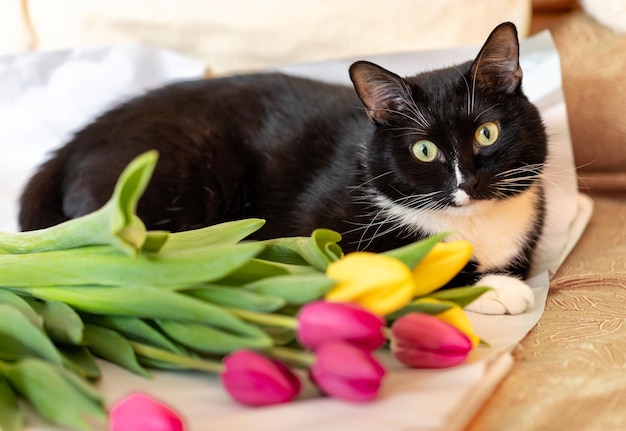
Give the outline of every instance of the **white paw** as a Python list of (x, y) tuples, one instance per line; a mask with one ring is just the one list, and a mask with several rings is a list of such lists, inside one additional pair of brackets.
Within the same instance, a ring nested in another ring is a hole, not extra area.
[(533, 307), (534, 301), (534, 295), (530, 287), (522, 281), (516, 278), (506, 275), (490, 274), (482, 277), (475, 285), (481, 287), (483, 286), (493, 288), (465, 307), (465, 310), (471, 311), (483, 314), (520, 314)]

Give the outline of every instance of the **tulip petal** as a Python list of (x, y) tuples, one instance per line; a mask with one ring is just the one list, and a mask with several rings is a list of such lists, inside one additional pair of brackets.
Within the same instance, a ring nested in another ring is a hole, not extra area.
[[(409, 302), (413, 294), (413, 276), (408, 266), (396, 259), (385, 255), (366, 252), (355, 252), (347, 255), (338, 261), (332, 263), (328, 266), (326, 274), (329, 278), (337, 280), (337, 284), (326, 294), (325, 299), (329, 301), (357, 303), (378, 314), (386, 314), (398, 310)], [(374, 300), (368, 300), (369, 295), (374, 295)], [(384, 299), (382, 306), (377, 304)]]
[(435, 315), (435, 317), (454, 326), (459, 330), (469, 337), (474, 348), (480, 343), (480, 337), (475, 334), (470, 320), (465, 312), (461, 307), (454, 303), (449, 301), (444, 301), (432, 298), (423, 298), (416, 301), (420, 303), (427, 303), (449, 305), (448, 309)]
[(418, 313), (410, 313), (396, 320), (392, 327), (392, 336), (391, 349), (396, 359), (409, 366), (417, 368), (444, 368), (462, 363), (472, 349), (472, 344), (469, 338), (462, 332), (453, 326), (430, 315)]
[(316, 353), (316, 361), (310, 370), (311, 378), (320, 389), (320, 390), (328, 395), (350, 401), (362, 402), (374, 399), (377, 395), (386, 371), (376, 360), (371, 353), (349, 344), (341, 342), (330, 342), (321, 346)]
[(412, 271), (416, 282), (415, 296), (421, 296), (426, 295), (450, 282), (465, 266), (471, 258), (472, 254), (472, 245), (468, 241), (462, 240), (446, 242), (437, 243), (429, 252), (425, 257)]
[(365, 308), (379, 315), (385, 316), (404, 307), (413, 299), (415, 287), (413, 280), (406, 280), (405, 282), (392, 286), (387, 289), (374, 292), (367, 296), (360, 299), (358, 303)]
[(323, 301), (315, 301), (302, 307), (298, 315), (298, 327), (297, 334), (300, 344), (311, 350), (315, 350), (321, 345), (330, 341), (344, 341), (367, 350), (373, 350), (378, 348), (386, 341), (382, 329), (385, 323), (382, 318), (355, 304)]
[(148, 396), (140, 393), (134, 393), (118, 402), (111, 410), (110, 417), (110, 431), (183, 431), (184, 428), (182, 420), (172, 409)]
[(290, 401), (300, 392), (301, 384), (296, 375), (287, 367), (279, 361), (272, 360), (256, 352), (248, 350), (241, 350), (228, 355), (224, 360), (225, 371), (221, 376), (222, 382), (225, 389), (233, 398), (242, 403), (253, 406), (271, 405)]

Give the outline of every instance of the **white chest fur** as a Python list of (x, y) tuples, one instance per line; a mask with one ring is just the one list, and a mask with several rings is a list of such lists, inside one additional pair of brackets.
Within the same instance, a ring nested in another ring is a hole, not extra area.
[(501, 201), (476, 201), (460, 207), (452, 207), (444, 210), (408, 209), (383, 197), (377, 197), (377, 203), (387, 217), (395, 220), (410, 229), (414, 229), (433, 234), (444, 232), (451, 232), (446, 240), (466, 239), (473, 244), (474, 258), (477, 262), (479, 271), (486, 271), (504, 267), (519, 255), (533, 228), (537, 215), (537, 204), (539, 199), (538, 186), (534, 186), (517, 196)]

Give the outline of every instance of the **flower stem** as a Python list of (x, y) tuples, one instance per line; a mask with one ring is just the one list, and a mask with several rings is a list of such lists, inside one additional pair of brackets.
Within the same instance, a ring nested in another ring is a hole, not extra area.
[(194, 358), (177, 354), (161, 349), (140, 343), (134, 342), (130, 342), (135, 352), (139, 355), (180, 366), (190, 369), (220, 374), (225, 370), (224, 365), (220, 362), (203, 359)]
[(246, 321), (259, 324), (270, 326), (280, 327), (295, 330), (299, 326), (296, 318), (289, 316), (270, 313), (264, 313), (241, 309), (228, 307), (222, 307), (225, 309), (240, 318)]
[(274, 358), (285, 362), (293, 366), (300, 368), (309, 368), (315, 363), (315, 357), (311, 352), (284, 347), (275, 346), (265, 350), (265, 353)]

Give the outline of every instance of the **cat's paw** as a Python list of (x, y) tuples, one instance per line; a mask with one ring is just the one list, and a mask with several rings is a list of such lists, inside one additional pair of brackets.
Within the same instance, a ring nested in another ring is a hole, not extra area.
[(494, 274), (489, 274), (482, 277), (475, 285), (493, 288), (465, 307), (465, 310), (476, 312), (482, 314), (502, 315), (503, 314), (520, 314), (533, 307), (534, 301), (534, 295), (531, 289), (527, 284), (520, 280), (511, 276)]

